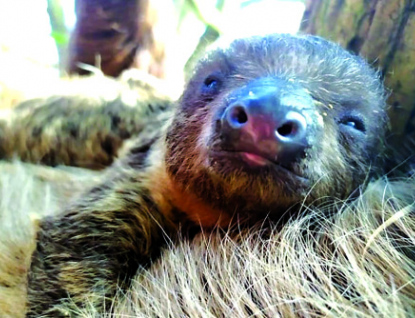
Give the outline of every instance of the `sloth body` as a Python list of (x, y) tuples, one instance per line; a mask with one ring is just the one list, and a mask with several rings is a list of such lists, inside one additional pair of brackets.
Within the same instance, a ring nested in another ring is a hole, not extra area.
[[(92, 188), (58, 215), (45, 218), (40, 222), (28, 282), (28, 316), (48, 315), (53, 316), (61, 314), (60, 307), (67, 299), (79, 305), (86, 301), (94, 303), (97, 308), (104, 306), (104, 297), (112, 298), (120, 285), (124, 289), (140, 266), (145, 266), (159, 254), (166, 241), (174, 240), (179, 228), (186, 231), (195, 228), (229, 227), (234, 221), (245, 224), (269, 218), (279, 220), (287, 210), (300, 203), (312, 204), (318, 200), (347, 199), (379, 165), (386, 125), (385, 98), (382, 84), (377, 75), (361, 58), (350, 54), (336, 45), (314, 36), (271, 35), (237, 40), (227, 48), (213, 51), (199, 62), (179, 101), (170, 109), (164, 109), (138, 131), (128, 132), (128, 137), (133, 136), (125, 154), (106, 171), (102, 184)], [(119, 122), (125, 123), (125, 118), (108, 110), (108, 105), (103, 105), (96, 113), (118, 124), (109, 126), (112, 136), (120, 134)], [(54, 162), (59, 163), (72, 163), (61, 159), (55, 150)], [(79, 134), (72, 131), (67, 138), (79, 139)], [(118, 147), (111, 147), (109, 154), (116, 155)], [(98, 135), (92, 131), (84, 140)]]

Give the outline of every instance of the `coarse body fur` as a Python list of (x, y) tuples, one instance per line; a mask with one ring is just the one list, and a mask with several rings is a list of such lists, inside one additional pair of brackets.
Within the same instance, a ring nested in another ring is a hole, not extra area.
[[(339, 210), (329, 218), (318, 208), (305, 208), (302, 214), (291, 220), (280, 229), (271, 231), (265, 241), (262, 232), (267, 229), (260, 226), (234, 236), (221, 231), (200, 234), (192, 240), (183, 240), (165, 249), (160, 258), (147, 269), (138, 270), (129, 292), (118, 294), (113, 303), (112, 313), (98, 315), (101, 307), (95, 307), (92, 301), (80, 308), (69, 301), (60, 305), (60, 311), (70, 316), (89, 317), (244, 317), (349, 317), (412, 317), (415, 313), (415, 284), (413, 280), (415, 273), (414, 239), (415, 233), (414, 205), (415, 182), (412, 178), (393, 182), (379, 180), (369, 184), (367, 190), (352, 203), (339, 204)], [(26, 276), (30, 266), (31, 255), (36, 245), (32, 213), (41, 217), (58, 213), (61, 206), (66, 204), (88, 188), (100, 182), (100, 174), (83, 169), (49, 168), (16, 162), (4, 163), (0, 163), (0, 316), (6, 318), (25, 317)]]
[(117, 156), (124, 141), (139, 134), (146, 135), (146, 131), (159, 129), (160, 123), (164, 122), (171, 112), (172, 104), (171, 99), (161, 91), (167, 91), (150, 77), (144, 76), (139, 72), (127, 71), (119, 81), (112, 80), (99, 74), (89, 78), (77, 78), (70, 80), (64, 80), (53, 84), (49, 83), (55, 94), (43, 93), (37, 98), (22, 102), (14, 109), (4, 109), (0, 115), (0, 155), (2, 159), (10, 159), (17, 155), (21, 160), (54, 166), (61, 164), (97, 169), (101, 169), (110, 165)]
[[(47, 315), (54, 316), (63, 315), (62, 308), (69, 301), (81, 307), (87, 300), (98, 310), (103, 306), (107, 309), (118, 288), (126, 289), (140, 266), (146, 266), (159, 255), (166, 242), (175, 241), (179, 229), (186, 233), (200, 227), (208, 229), (218, 226), (225, 229), (235, 221), (242, 225), (265, 219), (278, 220), (290, 209), (298, 212), (300, 204), (313, 205), (334, 202), (338, 199), (347, 199), (362, 185), (377, 166), (385, 130), (385, 107), (383, 88), (379, 79), (363, 60), (320, 38), (308, 36), (274, 36), (236, 40), (227, 50), (216, 50), (201, 61), (171, 115), (164, 106), (159, 116), (150, 116), (138, 131), (128, 132), (127, 137), (135, 136), (123, 155), (105, 174), (102, 183), (91, 188), (71, 203), (61, 213), (41, 220), (37, 232), (37, 242), (28, 277), (28, 316)], [(227, 108), (233, 92), (259, 78), (277, 79), (292, 83), (313, 100), (310, 114), (316, 127), (303, 159), (290, 163), (289, 169), (271, 162), (256, 169), (247, 168), (226, 152), (218, 128), (218, 116)], [(71, 125), (67, 125), (59, 107), (63, 102), (35, 109), (33, 117), (23, 127), (39, 140), (51, 126), (53, 137), (62, 135), (65, 141), (55, 144), (58, 150), (52, 149), (53, 161), (47, 156), (36, 157), (39, 162), (75, 164), (93, 161), (97, 158), (90, 154), (87, 159), (61, 159), (60, 153), (73, 145), (78, 145), (68, 158), (81, 156), (82, 148), (91, 144), (96, 145), (110, 158), (103, 164), (108, 164), (118, 152), (119, 146), (107, 141), (107, 136), (123, 137), (127, 119), (132, 118), (128, 127), (136, 128), (134, 119), (140, 121), (142, 116), (122, 115), (122, 104), (109, 109), (107, 104), (100, 105), (90, 118), (99, 118), (90, 131), (78, 128), (92, 126), (80, 124), (87, 118), (84, 113)], [(5, 125), (4, 131), (15, 126), (23, 116), (18, 115), (16, 121)], [(101, 120), (110, 128), (98, 135)], [(18, 152), (24, 158), (25, 153), (37, 148), (23, 149)], [(213, 76), (216, 85), (213, 89), (210, 85)], [(59, 125), (51, 125), (57, 116)], [(23, 138), (21, 144), (32, 145)], [(61, 106), (64, 115), (68, 108)], [(25, 106), (16, 111), (25, 112)], [(10, 153), (5, 149), (5, 158)], [(30, 126), (33, 121), (37, 127)]]

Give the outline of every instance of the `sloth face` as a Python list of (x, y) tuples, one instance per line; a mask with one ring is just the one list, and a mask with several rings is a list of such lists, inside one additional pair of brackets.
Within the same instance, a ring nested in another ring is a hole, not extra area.
[(335, 44), (313, 36), (273, 35), (236, 40), (227, 48), (214, 51), (200, 61), (179, 102), (176, 114), (167, 136), (167, 165), (170, 175), (186, 189), (217, 208), (233, 211), (247, 211), (251, 213), (278, 213), (299, 202), (310, 203), (321, 197), (347, 198), (367, 179), (381, 152), (386, 123), (384, 90), (378, 76), (362, 59), (347, 52)]

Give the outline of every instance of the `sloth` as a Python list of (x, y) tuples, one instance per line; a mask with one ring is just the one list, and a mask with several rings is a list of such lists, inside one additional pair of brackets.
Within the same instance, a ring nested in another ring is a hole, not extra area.
[[(172, 244), (183, 233), (222, 228), (247, 226), (265, 219), (281, 221), (287, 212), (296, 213), (305, 205), (310, 206), (353, 198), (372, 176), (382, 171), (382, 156), (387, 123), (385, 93), (379, 74), (361, 58), (322, 38), (308, 35), (273, 35), (236, 39), (229, 46), (208, 52), (197, 64), (179, 100), (173, 103), (148, 101), (135, 108), (127, 107), (120, 101), (112, 105), (103, 102), (88, 112), (85, 105), (72, 111), (82, 115), (67, 117), (61, 114), (73, 114), (68, 103), (59, 98), (38, 107), (28, 116), (27, 108), (16, 108), (26, 123), (19, 126), (19, 115), (15, 119), (15, 126), (37, 135), (25, 144), (21, 132), (19, 145), (31, 145), (30, 151), (35, 152), (37, 140), (53, 154), (53, 165), (58, 163), (81, 165), (87, 158), (78, 153), (94, 144), (98, 153), (105, 153), (105, 165), (109, 165), (115, 157), (119, 156), (105, 172), (101, 183), (87, 191), (56, 215), (46, 217), (38, 223), (37, 241), (28, 276), (28, 317), (65, 315), (60, 308), (69, 301), (81, 306), (86, 302), (106, 311), (118, 289), (127, 289), (138, 268), (151, 265), (166, 244)], [(45, 134), (52, 132), (62, 141), (49, 146)], [(39, 162), (51, 163), (51, 155), (36, 158)], [(103, 159), (91, 153), (88, 161)], [(23, 157), (27, 147), (21, 146), (18, 154)], [(69, 146), (72, 154), (60, 157)], [(105, 122), (105, 129), (99, 133), (100, 121)], [(120, 146), (126, 139), (125, 148), (121, 155)], [(59, 126), (53, 119), (58, 116)], [(70, 158), (83, 158), (80, 162)], [(98, 118), (94, 123), (90, 116)]]

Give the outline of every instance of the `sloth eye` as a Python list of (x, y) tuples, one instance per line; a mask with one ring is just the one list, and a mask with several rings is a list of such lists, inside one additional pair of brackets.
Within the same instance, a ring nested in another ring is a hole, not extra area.
[(208, 89), (212, 90), (215, 89), (218, 85), (218, 80), (214, 78), (210, 77), (209, 77), (205, 79), (204, 84), (207, 90)]
[(360, 117), (356, 116), (344, 116), (339, 122), (340, 124), (345, 126), (356, 130), (364, 133), (366, 130), (366, 128), (364, 122)]
[(217, 75), (210, 75), (204, 80), (201, 91), (203, 95), (210, 96), (218, 93), (219, 90), (221, 85), (221, 82)]

